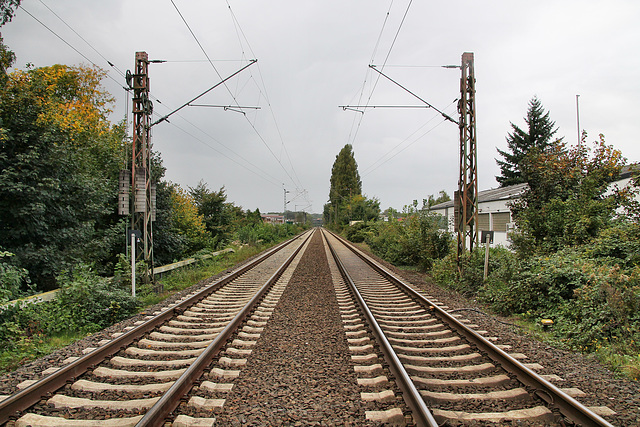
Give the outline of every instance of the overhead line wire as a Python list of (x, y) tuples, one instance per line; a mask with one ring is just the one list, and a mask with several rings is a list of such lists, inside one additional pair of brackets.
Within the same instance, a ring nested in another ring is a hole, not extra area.
[[(180, 130), (215, 151), (242, 167), (271, 183), (277, 185), (274, 180), (276, 179), (246, 159), (224, 145), (218, 141), (212, 136), (205, 132), (183, 117), (178, 115), (189, 124), (203, 133), (213, 140), (217, 142), (234, 154), (271, 179), (268, 179), (220, 151), (211, 146), (187, 131), (174, 124), (173, 125)], [(110, 61), (96, 49), (83, 37), (76, 31), (62, 18), (41, 0), (39, 0), (44, 6), (90, 47), (102, 58), (120, 74), (124, 77), (124, 73), (114, 64)], [(70, 47), (85, 59), (97, 67), (100, 67), (85, 55), (28, 11), (21, 6), (21, 9)], [(117, 80), (107, 74), (108, 77), (120, 84)], [(152, 96), (159, 104), (164, 105), (154, 96)]]
[[(278, 187), (280, 186), (279, 182), (272, 180), (276, 179), (267, 174), (268, 178), (262, 175), (242, 164), (219, 150), (218, 150), (196, 136), (189, 132), (172, 122), (168, 123), (207, 147), (225, 157), (239, 166), (254, 174), (259, 177), (272, 184)], [(254, 165), (253, 166), (257, 169), (264, 173), (265, 172), (258, 168)], [(272, 177), (274, 179), (268, 179)]]
[[(54, 31), (22, 6), (21, 4), (19, 7), (21, 9), (30, 16), (36, 21), (53, 34), (64, 43), (89, 62), (97, 68), (101, 68), (95, 62), (90, 59), (67, 41), (61, 36)], [(124, 89), (127, 90), (126, 87), (122, 86), (122, 83), (117, 80), (112, 76), (107, 73), (106, 72), (106, 76), (114, 81)]]
[[(385, 158), (391, 154), (396, 149), (407, 141), (414, 135), (432, 121), (439, 116), (435, 115), (395, 146), (388, 151), (372, 164), (370, 166), (363, 170), (363, 176), (364, 176), (376, 169), (383, 164), (390, 160), (394, 157), (399, 154), (418, 140), (427, 134), (426, 133), (421, 136), (399, 151), (391, 156), (391, 157), (385, 160)], [(457, 102), (457, 100), (453, 100), (455, 101), (448, 105), (445, 109), (449, 108)], [(433, 129), (434, 129), (441, 124), (437, 124)]]
[(369, 174), (377, 169), (389, 161), (418, 141), (428, 134), (434, 130), (442, 124), (448, 120), (442, 119), (439, 123), (420, 136), (396, 153), (392, 155), (392, 156), (385, 160), (377, 166), (369, 170), (365, 173), (363, 173), (363, 177)]
[[(278, 181), (276, 177), (274, 177), (253, 163), (243, 156), (233, 150), (213, 136), (190, 121), (180, 114), (175, 114), (180, 118), (213, 141), (220, 145), (233, 154), (257, 170), (261, 173), (276, 181)], [(228, 159), (241, 166), (248, 170), (250, 170), (249, 168), (239, 163), (234, 159), (223, 153), (213, 148), (214, 151), (218, 152)], [(191, 136), (193, 135), (183, 130), (186, 133)], [(200, 141), (197, 137), (193, 136), (196, 140)], [(269, 180), (268, 181), (273, 183), (273, 181)]]
[(115, 64), (110, 61), (103, 55), (90, 43), (83, 37), (73, 28), (61, 17), (46, 4), (45, 4), (43, 0), (39, 0), (41, 4), (42, 4), (55, 16), (71, 30), (75, 34), (83, 41), (95, 52), (120, 74), (123, 77), (125, 77), (125, 73), (120, 70)]
[[(394, 1), (392, 0), (386, 14), (380, 31), (375, 45), (371, 56), (370, 63), (373, 63), (385, 28), (389, 17), (391, 9), (393, 5)], [(352, 142), (351, 137), (353, 133), (353, 142), (354, 143), (361, 124), (363, 119), (363, 113), (359, 118), (355, 133), (354, 135), (354, 127), (356, 120), (359, 117), (354, 116), (348, 138), (348, 142)], [(362, 86), (358, 100), (358, 104), (360, 104), (365, 90), (367, 81), (367, 77), (370, 73), (368, 69)], [(370, 100), (371, 94), (369, 98)]]
[[(414, 0), (410, 0), (408, 4), (399, 26), (395, 34), (392, 42), (390, 46), (381, 68), (383, 71), (387, 62), (394, 47), (402, 27), (403, 27), (406, 18), (413, 1)], [(372, 88), (366, 103), (367, 107), (368, 106), (380, 80), (380, 75), (378, 75)], [(364, 114), (360, 114), (360, 119), (353, 138), (354, 144), (360, 127), (361, 123), (364, 118)], [(381, 36), (384, 29), (384, 24), (385, 24), (391, 9), (393, 2), (391, 4), (383, 25), (380, 36)], [(378, 46), (379, 40), (376, 44), (376, 48), (372, 57), (371, 63), (372, 63)]]
[[(286, 156), (292, 171), (297, 180), (297, 184), (302, 188), (304, 188), (297, 174), (292, 162), (285, 143), (269, 97), (265, 82), (261, 71), (260, 64), (258, 64), (258, 72), (262, 86), (256, 85), (260, 93), (264, 92), (265, 99), (269, 108), (274, 124)], [(235, 30), (240, 43), (243, 54), (244, 56), (244, 47), (242, 41), (243, 38), (249, 50), (253, 57), (257, 57), (250, 44), (228, 0), (226, 0), (227, 5), (233, 21)]]
[[(174, 1), (175, 0), (170, 0), (183, 22), (187, 27), (192, 36), (206, 57), (219, 78), (222, 78), (219, 72), (215, 66), (204, 48), (181, 12)], [(294, 184), (296, 182), (291, 176), (282, 163), (275, 154), (269, 146), (264, 138), (253, 124), (245, 117), (245, 118), (258, 137), (263, 143), (267, 148), (268, 150), (280, 165), (285, 173)], [(226, 83), (224, 85), (238, 107), (240, 106), (236, 98)]]
[[(218, 143), (260, 172), (259, 173), (244, 165), (208, 144), (179, 126), (173, 123), (172, 125), (204, 145), (245, 169), (272, 184), (279, 186), (277, 179), (266, 172), (213, 137), (182, 116), (177, 114), (186, 122), (201, 132), (214, 141)], [(41, 0), (39, 0), (52, 14), (62, 22), (103, 59), (124, 78), (124, 73), (114, 64), (103, 55), (75, 30), (61, 17), (46, 4)], [(57, 37), (81, 56), (95, 66), (100, 68), (97, 64), (81, 52), (39, 19), (27, 10), (20, 6), (21, 9), (35, 20), (41, 25)], [(108, 74), (106, 75), (120, 85), (122, 84)], [(152, 96), (160, 105), (165, 105), (154, 96)]]

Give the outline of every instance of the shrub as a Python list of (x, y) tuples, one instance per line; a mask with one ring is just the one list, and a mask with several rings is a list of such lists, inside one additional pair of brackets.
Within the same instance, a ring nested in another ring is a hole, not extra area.
[(585, 282), (575, 290), (573, 299), (565, 301), (555, 310), (551, 308), (545, 313), (551, 316), (555, 316), (557, 324), (553, 331), (559, 336), (566, 337), (572, 346), (583, 351), (593, 351), (607, 345), (618, 345), (623, 342), (628, 343), (625, 350), (637, 354), (639, 349), (640, 337), (640, 266), (627, 271), (617, 267), (604, 266), (586, 262), (582, 267)]
[(375, 224), (368, 224), (361, 222), (348, 227), (345, 230), (345, 237), (350, 241), (354, 243), (361, 243), (366, 241), (370, 239), (374, 236)]
[(23, 294), (25, 289), (30, 289), (32, 288), (28, 270), (14, 266), (8, 262), (8, 258), (14, 256), (12, 253), (0, 250), (0, 303), (4, 303), (17, 298)]
[(301, 232), (303, 228), (294, 224), (284, 224), (280, 225), (261, 223), (256, 223), (242, 226), (238, 228), (235, 233), (235, 240), (236, 240), (244, 244), (250, 244), (255, 245), (260, 243), (269, 244), (277, 242), (293, 236)]
[(53, 312), (57, 319), (46, 327), (52, 333), (61, 332), (66, 330), (90, 333), (100, 330), (135, 314), (137, 310), (137, 302), (130, 292), (113, 286), (108, 279), (97, 276), (88, 266), (81, 265), (77, 267), (74, 271), (59, 278), (59, 283), (65, 283), (56, 295), (54, 303)]
[(575, 250), (568, 250), (547, 256), (538, 256), (518, 261), (515, 256), (508, 256), (504, 254), (502, 259), (495, 260), (498, 266), (490, 275), (480, 294), (481, 300), (489, 304), (496, 311), (503, 314), (527, 314), (531, 316), (537, 315), (568, 300), (574, 298), (574, 290), (586, 283), (587, 278), (582, 270), (586, 261)]
[(425, 271), (430, 271), (435, 260), (442, 259), (448, 254), (452, 246), (451, 236), (438, 228), (438, 216), (418, 210), (405, 217), (403, 221), (379, 222), (373, 232), (366, 234), (366, 241), (375, 254), (396, 265), (407, 265), (416, 266)]

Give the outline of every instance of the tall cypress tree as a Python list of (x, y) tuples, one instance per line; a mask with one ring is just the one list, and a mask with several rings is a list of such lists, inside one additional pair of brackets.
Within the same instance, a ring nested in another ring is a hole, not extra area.
[(507, 138), (508, 151), (497, 149), (498, 153), (502, 156), (503, 160), (495, 159), (501, 171), (501, 175), (496, 177), (501, 187), (527, 182), (527, 178), (524, 172), (526, 168), (527, 155), (531, 152), (536, 151), (543, 151), (552, 143), (552, 138), (557, 131), (555, 126), (555, 122), (550, 119), (549, 112), (545, 112), (539, 100), (535, 96), (529, 103), (527, 114), (525, 121), (528, 127), (527, 131), (523, 130), (511, 122), (512, 131)]
[(351, 145), (347, 144), (341, 150), (337, 156), (332, 168), (332, 172), (330, 180), (330, 192), (329, 196), (330, 204), (329, 208), (325, 207), (325, 215), (328, 216), (330, 210), (334, 216), (332, 222), (337, 222), (335, 215), (339, 211), (341, 206), (350, 200), (350, 198), (357, 195), (361, 195), (362, 191), (362, 183), (357, 169), (357, 165)]

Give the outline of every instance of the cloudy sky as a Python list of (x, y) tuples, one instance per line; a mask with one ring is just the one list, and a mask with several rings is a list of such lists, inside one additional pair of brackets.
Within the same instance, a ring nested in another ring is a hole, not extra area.
[(579, 124), (593, 142), (601, 133), (631, 161), (640, 161), (640, 116), (636, 105), (640, 95), (640, 4), (637, 0), (493, 1), (332, 0), (312, 1), (288, 0), (108, 0), (24, 0), (13, 21), (1, 29), (6, 44), (17, 54), (16, 68), (62, 64), (74, 65), (94, 63), (110, 72), (103, 85), (116, 99), (112, 121), (122, 120), (130, 109), (122, 72), (134, 68), (136, 51), (146, 51), (150, 58), (168, 61), (150, 65), (151, 90), (157, 120), (255, 59), (259, 61), (194, 103), (204, 105), (233, 106), (229, 108), (189, 106), (152, 128), (153, 148), (161, 152), (167, 171), (165, 178), (186, 187), (204, 180), (213, 190), (225, 186), (229, 200), (247, 209), (283, 211), (283, 188), (287, 190), (288, 209), (320, 213), (328, 198), (331, 167), (339, 150), (348, 142), (353, 145), (366, 196), (379, 198), (382, 207), (398, 208), (444, 189), (451, 195), (458, 185), (458, 128), (431, 108), (370, 108), (353, 111), (338, 106), (420, 106), (425, 104), (368, 68), (372, 63), (407, 89), (456, 119), (455, 101), (459, 96), (460, 70), (442, 65), (460, 65), (462, 52), (475, 53), (479, 188), (496, 188), (496, 147), (504, 149), (511, 122), (523, 127), (528, 103), (536, 95), (558, 125), (558, 134), (574, 145), (578, 139), (576, 94), (579, 98)]

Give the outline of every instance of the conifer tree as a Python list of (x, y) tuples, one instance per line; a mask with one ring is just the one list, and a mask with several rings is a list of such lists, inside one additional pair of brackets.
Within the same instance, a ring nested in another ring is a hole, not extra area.
[[(325, 206), (325, 215), (328, 217), (330, 211), (333, 216), (331, 222), (336, 223), (341, 210), (341, 206), (349, 202), (352, 197), (362, 194), (362, 184), (352, 148), (351, 144), (346, 144), (341, 150), (337, 156), (332, 168), (332, 172), (330, 180), (330, 189), (329, 198), (330, 202), (329, 207)], [(329, 218), (324, 219), (328, 221)]]
[(351, 145), (347, 144), (338, 154), (332, 168), (330, 193), (329, 198), (332, 204), (340, 204), (341, 199), (361, 194), (362, 183), (357, 169), (357, 165)]
[(497, 149), (498, 153), (502, 156), (503, 160), (495, 159), (501, 171), (501, 175), (496, 178), (501, 187), (527, 182), (527, 177), (525, 172), (528, 154), (533, 151), (538, 152), (542, 152), (553, 142), (552, 138), (558, 130), (555, 126), (555, 122), (550, 119), (549, 112), (546, 112), (537, 97), (533, 97), (529, 104), (527, 115), (525, 119), (528, 129), (524, 130), (511, 122), (512, 131), (506, 138), (508, 147), (508, 151)]

